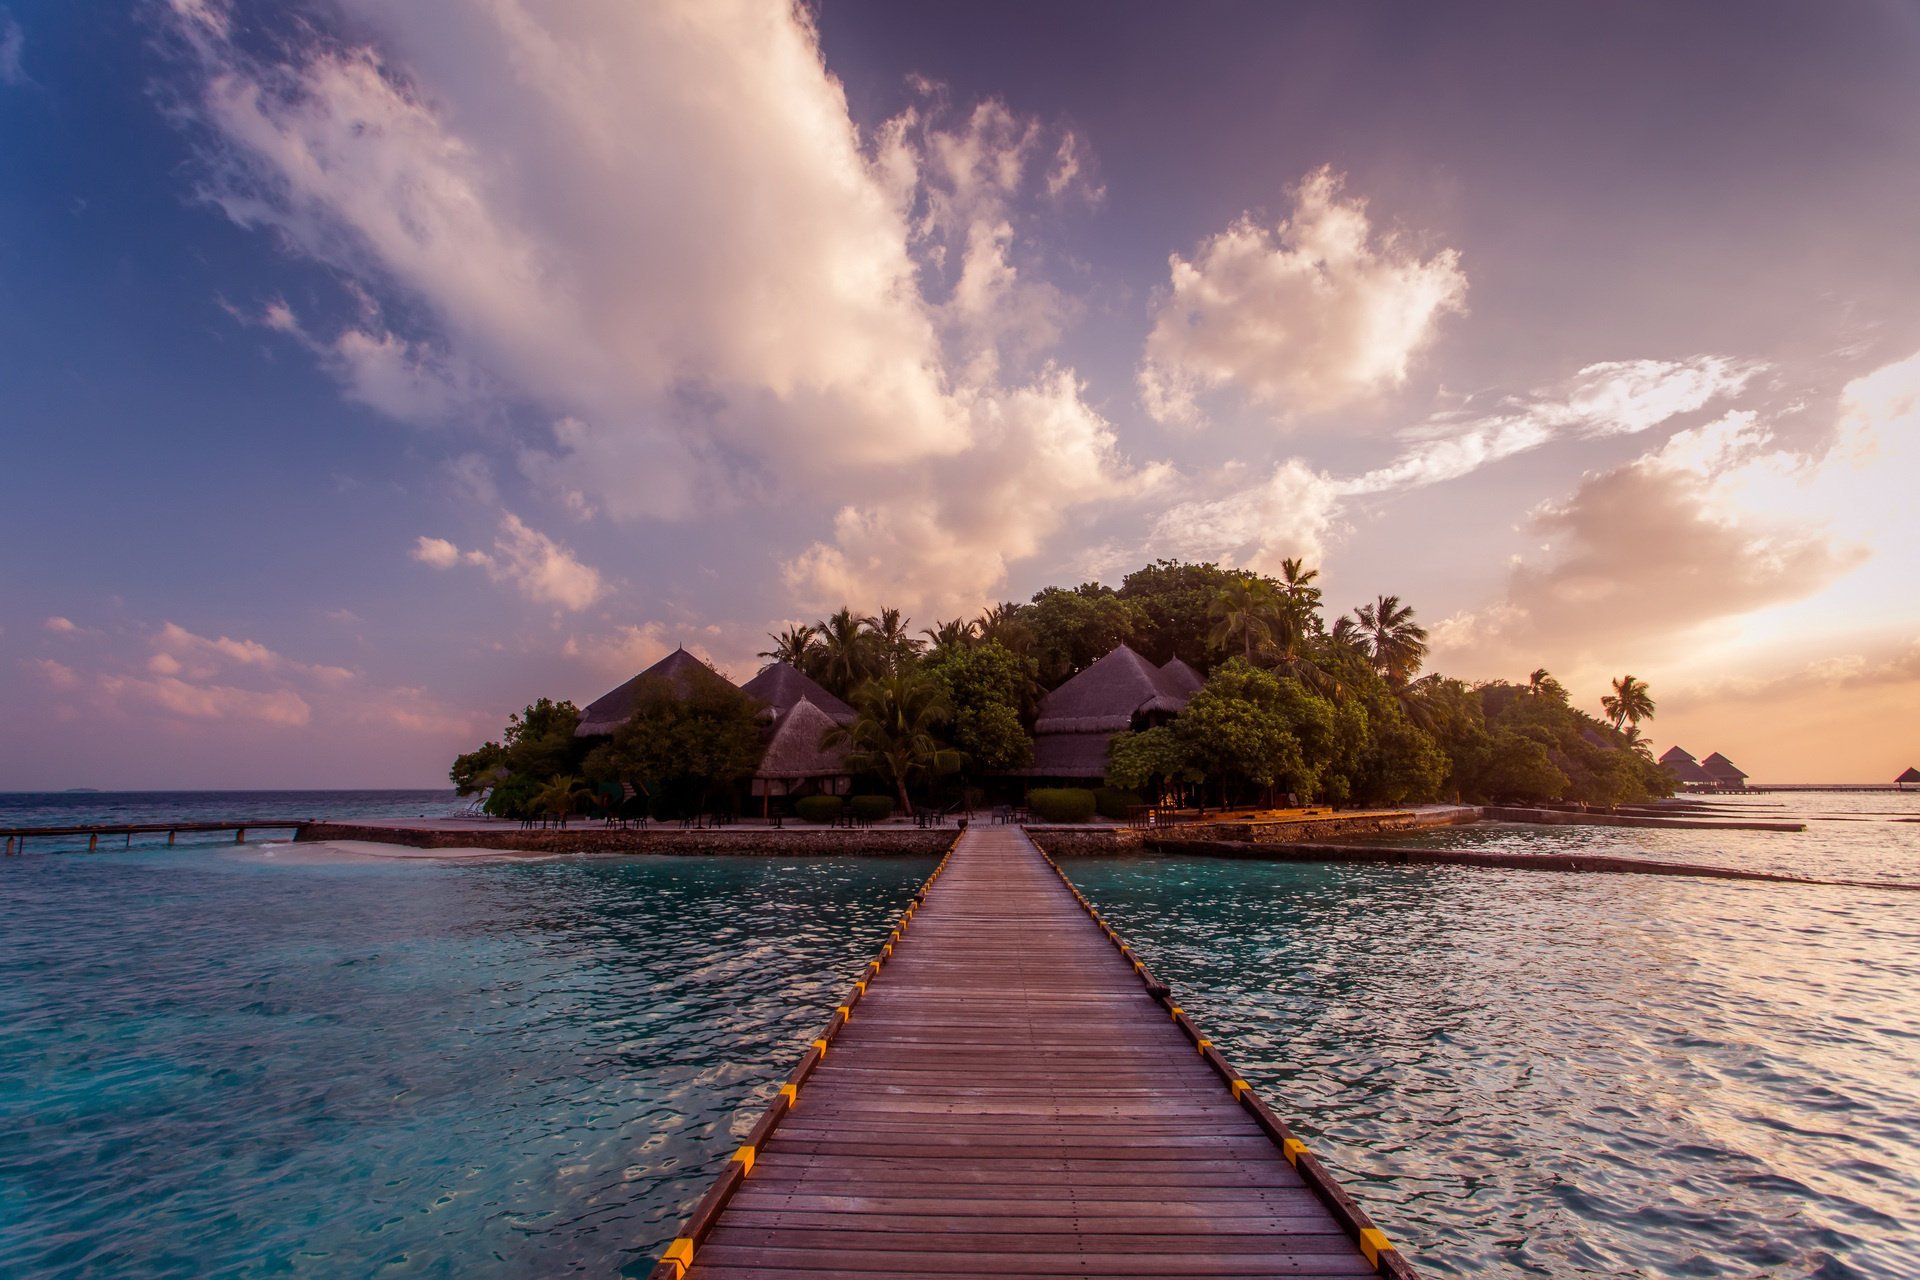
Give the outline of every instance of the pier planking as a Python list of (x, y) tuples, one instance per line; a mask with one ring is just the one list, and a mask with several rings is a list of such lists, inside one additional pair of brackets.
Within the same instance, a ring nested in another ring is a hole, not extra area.
[(654, 1273), (656, 1280), (807, 1280), (811, 1277), (1070, 1276), (1339, 1277), (1414, 1273), (1389, 1245), (1370, 1260), (1358, 1232), (1371, 1226), (1307, 1155), (1283, 1156), (1283, 1128), (1251, 1097), (1237, 1099), (1221, 1060), (1093, 915), (1017, 826), (967, 830), (883, 960), (843, 1007), (754, 1135)]

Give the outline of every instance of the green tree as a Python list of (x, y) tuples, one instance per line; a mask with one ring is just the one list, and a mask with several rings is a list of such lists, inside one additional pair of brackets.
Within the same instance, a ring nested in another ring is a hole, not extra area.
[(1543, 697), (1562, 704), (1567, 702), (1567, 693), (1563, 685), (1544, 668), (1536, 668), (1530, 675), (1526, 687), (1529, 694), (1536, 697)]
[(941, 622), (936, 627), (922, 628), (922, 635), (926, 636), (930, 645), (929, 654), (938, 655), (948, 651), (964, 649), (980, 641), (977, 622), (956, 618)]
[(859, 716), (850, 728), (837, 725), (823, 734), (822, 746), (851, 745), (848, 761), (857, 770), (877, 775), (892, 785), (907, 816), (914, 813), (908, 786), (921, 777), (955, 772), (965, 763), (962, 755), (936, 738), (935, 729), (952, 715), (941, 684), (917, 672), (902, 672), (872, 679), (855, 691), (853, 704)]
[(808, 673), (837, 696), (845, 697), (877, 671), (870, 628), (877, 620), (869, 616), (856, 615), (848, 608), (844, 607), (817, 624), (818, 642), (814, 668)]
[(634, 713), (614, 734), (605, 748), (589, 759), (587, 772), (599, 781), (627, 781), (652, 797), (661, 815), (711, 810), (717, 798), (753, 774), (762, 754), (762, 725), (759, 706), (749, 696), (723, 681), (691, 681), (684, 692), (658, 678), (644, 682), (636, 693)]
[(1135, 732), (1117, 734), (1109, 741), (1106, 780), (1110, 786), (1131, 791), (1143, 791), (1156, 783), (1202, 784), (1205, 779), (1186, 738), (1171, 726), (1162, 725)]
[(1033, 607), (1015, 602), (1004, 602), (986, 609), (973, 625), (980, 640), (999, 644), (1011, 651), (1022, 656), (1032, 656), (1036, 639), (1029, 619)]
[(1214, 623), (1208, 637), (1210, 647), (1219, 650), (1240, 647), (1244, 660), (1250, 663), (1255, 653), (1275, 647), (1287, 622), (1279, 597), (1269, 583), (1255, 575), (1241, 574), (1229, 581), (1216, 596), (1208, 612)]
[(1186, 563), (1163, 559), (1126, 575), (1117, 594), (1137, 609), (1137, 620), (1131, 644), (1157, 666), (1177, 657), (1204, 668), (1210, 664), (1209, 634), (1214, 623), (1209, 614), (1213, 601), (1236, 576), (1212, 563)]
[(1034, 636), (1033, 654), (1039, 665), (1040, 680), (1049, 687), (1056, 686), (1132, 637), (1140, 614), (1132, 601), (1122, 599), (1113, 589), (1098, 583), (1087, 583), (1070, 590), (1050, 587), (1038, 593), (1023, 618)]
[(572, 775), (553, 776), (533, 797), (532, 806), (535, 812), (551, 817), (564, 827), (567, 818), (579, 812), (590, 794), (590, 790), (580, 777)]
[[(1263, 790), (1272, 788), (1284, 778), (1299, 784), (1291, 789), (1312, 791), (1305, 780), (1313, 773), (1282, 701), (1281, 679), (1235, 657), (1216, 669), (1172, 724), (1190, 751), (1196, 767), (1220, 787), (1223, 803), (1234, 783)], [(1325, 729), (1331, 734), (1330, 715)]]
[(1359, 606), (1355, 611), (1357, 629), (1364, 638), (1368, 653), (1378, 671), (1391, 683), (1406, 684), (1417, 673), (1428, 652), (1428, 632), (1413, 621), (1414, 609), (1401, 603), (1397, 596), (1384, 595), (1373, 604)]
[(913, 663), (921, 648), (922, 642), (912, 637), (909, 631), (911, 622), (898, 608), (887, 608), (868, 622), (868, 631), (875, 660), (880, 670), (889, 673), (896, 673)]
[(488, 790), (515, 776), (543, 784), (552, 777), (574, 770), (587, 747), (575, 734), (581, 713), (573, 703), (543, 697), (510, 716), (500, 741), (490, 741), (473, 751), (457, 756), (448, 774), (462, 797)]
[(998, 773), (1026, 765), (1032, 760), (1032, 742), (1022, 722), (1022, 711), (1031, 705), (1036, 689), (1034, 660), (1017, 655), (996, 642), (984, 642), (965, 647), (937, 647), (921, 667), (926, 676), (939, 684), (945, 702), (951, 709), (952, 743), (967, 755), (970, 768), (982, 774)]
[(1629, 724), (1636, 725), (1642, 720), (1654, 718), (1655, 704), (1646, 682), (1628, 674), (1612, 681), (1613, 692), (1601, 698), (1603, 710), (1617, 731)]
[(760, 652), (758, 656), (776, 663), (784, 663), (806, 673), (813, 664), (818, 642), (818, 630), (815, 626), (802, 624), (789, 626), (784, 632), (768, 635), (775, 645), (769, 650)]

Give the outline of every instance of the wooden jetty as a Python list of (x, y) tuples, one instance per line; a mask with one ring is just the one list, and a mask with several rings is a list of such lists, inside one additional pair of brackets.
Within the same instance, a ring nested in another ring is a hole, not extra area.
[(306, 820), (275, 821), (248, 820), (243, 822), (218, 822), (186, 821), (182, 822), (18, 827), (0, 828), (0, 836), (5, 836), (5, 853), (9, 856), (24, 850), (27, 839), (75, 836), (88, 836), (88, 851), (97, 850), (100, 836), (124, 836), (123, 847), (129, 847), (134, 835), (166, 833), (168, 846), (174, 845), (176, 834), (235, 831), (235, 844), (244, 843), (248, 830), (288, 830), (296, 833), (307, 824)]
[(942, 862), (652, 1272), (653, 1280), (904, 1280), (908, 1277), (1273, 1277), (1415, 1276), (1409, 1264), (1235, 1070), (1021, 828), (1003, 826), (965, 831)]

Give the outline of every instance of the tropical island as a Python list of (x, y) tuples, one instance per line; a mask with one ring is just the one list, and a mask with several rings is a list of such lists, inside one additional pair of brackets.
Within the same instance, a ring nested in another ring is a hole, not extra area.
[(1656, 708), (1645, 681), (1619, 677), (1596, 717), (1570, 705), (1566, 690), (1543, 668), (1518, 681), (1469, 682), (1423, 669), (1428, 637), (1410, 605), (1390, 594), (1328, 619), (1314, 569), (1287, 559), (1279, 576), (1163, 559), (1126, 575), (1119, 586), (1047, 587), (1030, 598), (918, 629), (896, 608), (865, 616), (849, 608), (770, 637), (765, 668), (741, 686), (682, 649), (585, 707), (543, 696), (509, 718), (502, 736), (456, 758), (449, 773), (458, 790), (496, 818), (562, 821), (575, 815), (664, 820), (700, 815), (867, 819), (1019, 801), (1045, 821), (1122, 818), (1144, 806), (1317, 804), (1346, 807), (1455, 802), (1529, 804), (1566, 801), (1600, 809), (1672, 795), (1676, 784), (1639, 730)]

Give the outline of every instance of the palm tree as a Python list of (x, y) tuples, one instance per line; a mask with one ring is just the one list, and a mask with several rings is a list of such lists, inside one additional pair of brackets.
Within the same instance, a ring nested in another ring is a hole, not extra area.
[(1215, 648), (1225, 648), (1237, 635), (1242, 643), (1244, 657), (1250, 662), (1256, 647), (1265, 648), (1273, 646), (1286, 623), (1279, 599), (1266, 581), (1251, 575), (1239, 575), (1219, 592), (1209, 607), (1209, 616), (1216, 621), (1209, 635), (1209, 644)]
[(922, 642), (911, 637), (908, 630), (911, 620), (903, 616), (902, 611), (896, 608), (882, 609), (878, 618), (868, 619), (867, 626), (877, 652), (878, 661), (888, 673), (898, 672), (903, 664), (919, 651)]
[(1288, 601), (1309, 612), (1319, 608), (1322, 593), (1319, 588), (1310, 585), (1319, 575), (1318, 569), (1306, 569), (1302, 560), (1288, 558), (1282, 560), (1281, 589)]
[(817, 624), (819, 669), (816, 678), (837, 695), (844, 696), (864, 681), (873, 671), (869, 628), (876, 620), (868, 616), (853, 614), (849, 608), (844, 607)]
[(1655, 705), (1646, 683), (1628, 674), (1612, 681), (1613, 693), (1602, 697), (1602, 708), (1618, 732), (1627, 725), (1636, 725), (1643, 719), (1652, 719), (1655, 713)]
[(1426, 630), (1413, 621), (1414, 609), (1401, 603), (1398, 596), (1380, 596), (1375, 604), (1359, 606), (1355, 611), (1358, 629), (1365, 638), (1367, 649), (1375, 667), (1391, 684), (1405, 684), (1417, 673), (1428, 651)]
[(1544, 668), (1537, 668), (1530, 674), (1527, 686), (1528, 694), (1537, 697), (1542, 697), (1565, 704), (1567, 696), (1564, 686)]
[(1034, 635), (1025, 617), (1028, 607), (1017, 602), (1006, 602), (989, 607), (973, 624), (980, 639), (984, 642), (996, 643), (1016, 654), (1027, 655), (1033, 647)]
[(818, 648), (818, 630), (815, 626), (802, 624), (789, 626), (783, 633), (769, 633), (769, 637), (775, 644), (771, 650), (759, 652), (758, 656), (776, 663), (784, 663), (804, 672)]
[(1330, 629), (1329, 636), (1334, 643), (1364, 655), (1368, 653), (1367, 639), (1361, 630), (1360, 624), (1352, 615), (1342, 615), (1335, 620)]
[(567, 817), (578, 811), (581, 801), (589, 789), (579, 776), (561, 775), (555, 777), (533, 797), (532, 806), (535, 812), (553, 816), (563, 828)]
[(979, 638), (977, 622), (956, 618), (951, 620), (940, 622), (937, 627), (923, 628), (921, 633), (928, 638), (931, 648), (936, 652), (968, 648)]
[(933, 727), (950, 717), (951, 711), (941, 684), (912, 671), (889, 674), (866, 682), (855, 692), (852, 700), (859, 717), (850, 728), (836, 725), (822, 734), (822, 748), (851, 744), (847, 762), (856, 770), (877, 774), (893, 784), (906, 816), (914, 815), (908, 783), (923, 774), (953, 773), (965, 763), (964, 755), (940, 742), (933, 734)]
[(1627, 746), (1637, 754), (1650, 762), (1654, 760), (1650, 740), (1643, 736), (1637, 724), (1629, 724), (1622, 732), (1622, 736)]

